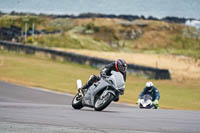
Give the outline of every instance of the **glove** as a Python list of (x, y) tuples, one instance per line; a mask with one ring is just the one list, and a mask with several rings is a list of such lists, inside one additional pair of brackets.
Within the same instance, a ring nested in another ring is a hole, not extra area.
[(153, 103), (154, 105), (158, 105), (159, 103), (159, 101), (158, 100), (154, 100)]
[(136, 103), (137, 104), (139, 104), (141, 99), (138, 99)]
[(101, 71), (100, 76), (102, 77), (106, 77), (107, 76), (105, 72), (103, 71)]

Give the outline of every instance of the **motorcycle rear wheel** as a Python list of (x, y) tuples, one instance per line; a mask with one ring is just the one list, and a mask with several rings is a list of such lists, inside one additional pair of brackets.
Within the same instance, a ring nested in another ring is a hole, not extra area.
[(105, 98), (101, 98), (101, 96), (98, 97), (95, 102), (94, 107), (96, 111), (101, 111), (107, 107), (113, 100), (114, 99), (114, 95), (111, 93), (106, 93), (108, 94), (103, 97)]
[(72, 107), (75, 109), (79, 109), (83, 108), (82, 100), (82, 96), (81, 96), (77, 93), (75, 97), (73, 98), (72, 103)]

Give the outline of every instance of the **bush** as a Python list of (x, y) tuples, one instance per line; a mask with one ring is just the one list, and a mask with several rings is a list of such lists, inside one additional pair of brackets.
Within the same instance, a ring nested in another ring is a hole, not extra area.
[(85, 31), (90, 30), (94, 31), (95, 33), (100, 31), (100, 29), (97, 25), (96, 27), (93, 23), (88, 23), (85, 28)]

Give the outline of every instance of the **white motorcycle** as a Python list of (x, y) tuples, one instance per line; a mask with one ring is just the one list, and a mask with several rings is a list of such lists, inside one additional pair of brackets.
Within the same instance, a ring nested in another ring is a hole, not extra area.
[[(103, 77), (97, 82), (96, 82), (92, 85), (86, 90), (79, 91), (78, 92), (75, 96), (72, 101), (72, 107), (75, 109), (80, 109), (84, 107), (89, 107), (93, 108), (97, 111), (101, 111), (107, 107), (112, 101), (120, 97), (118, 96), (124, 94), (125, 86), (125, 82), (123, 76), (120, 72), (112, 71), (111, 74), (113, 75), (109, 76)], [(77, 86), (78, 90), (82, 87), (82, 83), (81, 80), (77, 80)]]
[(144, 95), (142, 98), (142, 100), (141, 98), (138, 104), (139, 108), (144, 109), (155, 109), (155, 105), (153, 104), (152, 97), (149, 95)]

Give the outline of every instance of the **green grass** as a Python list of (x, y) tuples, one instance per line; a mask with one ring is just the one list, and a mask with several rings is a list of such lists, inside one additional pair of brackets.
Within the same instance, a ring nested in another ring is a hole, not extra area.
[(36, 36), (34, 39), (34, 43), (40, 46), (47, 47), (67, 48), (80, 49), (100, 50), (101, 51), (111, 51), (112, 49), (111, 47), (104, 42), (102, 41), (97, 41), (93, 39), (89, 36), (84, 36), (79, 34), (67, 33), (62, 33), (60, 34), (54, 34), (50, 35)]
[(89, 67), (89, 66), (66, 62), (64, 63), (49, 59), (44, 59), (47, 57), (34, 57), (30, 55), (28, 55), (24, 56), (24, 55), (20, 53), (16, 54), (4, 52), (1, 51), (0, 58), (1, 62), (0, 71), (0, 79), (11, 81), (13, 81), (17, 83), (24, 83), (27, 85), (33, 86), (44, 87), (50, 89), (72, 93), (76, 92), (75, 87), (76, 79), (80, 78), (80, 74), (84, 82), (86, 82), (86, 79), (89, 78), (89, 74), (91, 73), (95, 73), (98, 71)]
[[(56, 61), (40, 55), (41, 56), (26, 55), (22, 53), (16, 53), (4, 51), (0, 50), (0, 80), (2, 80), (19, 84), (23, 84), (23, 85), (40, 87), (58, 91), (71, 93), (74, 94), (76, 93), (76, 80), (81, 79), (85, 83), (88, 79), (91, 74), (99, 74), (100, 69), (95, 69), (89, 66), (68, 62)], [(158, 88), (160, 92), (161, 96), (160, 104), (161, 108), (176, 109), (200, 110), (200, 83), (196, 81), (186, 81), (180, 82), (168, 80), (151, 80)], [(133, 76), (128, 74), (127, 78), (125, 94), (120, 98), (120, 102), (123, 102), (135, 104), (139, 94), (142, 90), (145, 85), (147, 79), (140, 77)]]

